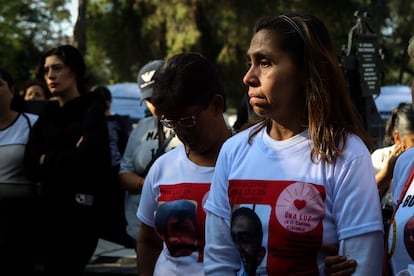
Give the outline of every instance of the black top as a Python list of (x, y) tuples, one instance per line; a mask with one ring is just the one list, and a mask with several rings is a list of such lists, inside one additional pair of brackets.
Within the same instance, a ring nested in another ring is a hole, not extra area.
[[(42, 191), (44, 198), (63, 208), (80, 207), (91, 207), (91, 205), (81, 203), (78, 195), (91, 195), (88, 199), (93, 199), (93, 207), (100, 204), (100, 195), (104, 195), (109, 184), (111, 165), (111, 159), (108, 138), (108, 131), (104, 113), (106, 102), (90, 93), (67, 102), (62, 108), (51, 103), (46, 105), (44, 111), (33, 126), (26, 149), (24, 159), (25, 172), (30, 179), (41, 183)], [(41, 154), (46, 154), (44, 164), (40, 166), (39, 162)], [(82, 136), (83, 141), (78, 148), (76, 145)]]

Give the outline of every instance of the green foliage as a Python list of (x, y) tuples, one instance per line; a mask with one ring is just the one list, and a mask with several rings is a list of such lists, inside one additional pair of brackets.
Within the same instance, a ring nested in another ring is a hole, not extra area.
[[(414, 32), (412, 27), (412, 23), (414, 19), (414, 2), (411, 0), (402, 0), (398, 1), (390, 1), (388, 4), (389, 16), (386, 20), (387, 26), (388, 27), (387, 31), (392, 30), (389, 34), (384, 35), (384, 41), (385, 63), (391, 65), (386, 67), (386, 81), (391, 84), (399, 83), (407, 85), (411, 85), (412, 77), (412, 70), (409, 65), (409, 58), (406, 51), (410, 37), (414, 35)], [(403, 74), (408, 71), (411, 74)]]
[(51, 22), (57, 22), (68, 18), (68, 11), (63, 7), (64, 1), (30, 0), (11, 1), (7, 0), (0, 0), (0, 36), (3, 40), (0, 44), (0, 55), (2, 58), (2, 66), (11, 73), (15, 80), (16, 88), (20, 89), (26, 81), (34, 77), (34, 72), (39, 60), (41, 53), (46, 49), (58, 41), (63, 41), (64, 37), (59, 31), (59, 28), (51, 29)]
[[(401, 83), (408, 84), (413, 73), (406, 54), (406, 49), (409, 38), (413, 35), (412, 26), (414, 11), (414, 2), (410, 0), (314, 0), (310, 1), (302, 0), (246, 0), (228, 1), (206, 0), (91, 0), (87, 2), (86, 21), (86, 61), (93, 82), (104, 84), (136, 80), (137, 73), (142, 65), (153, 59), (164, 59), (182, 51), (199, 51), (214, 62), (222, 75), (228, 96), (227, 102), (230, 107), (237, 107), (243, 94), (248, 90), (242, 83), (242, 78), (247, 69), (245, 53), (249, 45), (254, 23), (259, 17), (286, 12), (305, 11), (315, 15), (324, 21), (329, 30), (339, 56), (343, 54), (341, 49), (347, 44), (349, 30), (356, 22), (354, 15), (355, 10), (364, 10), (370, 12), (369, 22), (374, 32), (379, 35), (379, 45), (383, 48), (384, 58), (385, 84)], [(51, 46), (69, 42), (69, 38), (62, 31), (70, 15), (66, 3), (71, 0), (0, 0), (0, 35), (3, 39), (0, 48), (3, 66), (10, 70), (18, 81), (22, 82), (32, 77), (39, 55)]]

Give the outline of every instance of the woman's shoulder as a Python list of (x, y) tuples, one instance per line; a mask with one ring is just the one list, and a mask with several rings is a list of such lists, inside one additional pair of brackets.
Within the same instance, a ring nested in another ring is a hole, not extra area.
[(236, 132), (224, 142), (222, 148), (231, 152), (235, 152), (247, 147), (255, 138), (255, 136), (260, 135), (258, 134), (253, 134), (258, 131), (253, 127), (249, 127), (249, 128)]
[(133, 131), (138, 132), (146, 131), (149, 129), (153, 129), (157, 127), (157, 122), (158, 122), (156, 118), (152, 116), (151, 116), (140, 119), (137, 123)]
[(32, 125), (36, 122), (39, 117), (39, 115), (37, 114), (29, 113), (26, 112), (22, 113), (24, 117), (26, 117)]
[(251, 127), (246, 129), (237, 131), (232, 130), (232, 136), (226, 140), (226, 143), (242, 143), (244, 140), (249, 139), (250, 130), (252, 129)]
[(396, 145), (392, 145), (390, 146), (385, 146), (379, 147), (374, 150), (372, 154), (375, 155), (373, 154), (379, 155), (390, 152), (391, 151), (392, 151), (395, 146)]
[(394, 204), (398, 200), (405, 184), (407, 181), (411, 173), (414, 168), (414, 148), (410, 148), (401, 154), (398, 158), (395, 165), (394, 171), (394, 175), (392, 189), (393, 194), (394, 198)]
[(414, 147), (403, 152), (398, 158), (395, 165), (395, 170), (400, 170), (400, 168), (414, 167)]
[(357, 149), (366, 149), (368, 152), (369, 150), (367, 146), (364, 142), (358, 135), (351, 133), (349, 133), (346, 138), (346, 146), (347, 148), (351, 147)]
[(162, 154), (156, 159), (154, 164), (158, 164), (156, 165), (159, 169), (163, 170), (161, 169), (165, 167), (171, 168), (172, 167), (178, 170), (180, 170), (182, 166), (183, 165), (182, 160), (186, 160), (183, 162), (187, 162), (188, 159), (186, 153), (185, 146), (182, 144), (180, 144), (175, 147), (169, 150)]
[(356, 158), (366, 158), (370, 160), (371, 160), (371, 154), (368, 147), (363, 141), (360, 137), (354, 134), (348, 134), (346, 138), (346, 142), (342, 152), (342, 158), (346, 160), (352, 160)]

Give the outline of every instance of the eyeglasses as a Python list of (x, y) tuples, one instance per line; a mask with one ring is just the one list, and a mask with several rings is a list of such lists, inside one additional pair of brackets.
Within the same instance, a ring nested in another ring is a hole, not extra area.
[(163, 114), (160, 121), (163, 125), (164, 126), (168, 128), (173, 128), (175, 129), (179, 127), (186, 128), (190, 128), (196, 126), (197, 121), (196, 118), (204, 109), (199, 110), (199, 111), (192, 115), (184, 117), (174, 120), (165, 119), (165, 117)]

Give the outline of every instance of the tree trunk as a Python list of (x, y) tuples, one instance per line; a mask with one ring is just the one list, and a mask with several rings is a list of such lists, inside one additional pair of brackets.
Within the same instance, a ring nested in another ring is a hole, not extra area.
[(85, 55), (86, 51), (86, 12), (87, 0), (79, 0), (78, 3), (78, 15), (74, 29), (73, 41), (73, 45), (83, 54), (81, 55)]

